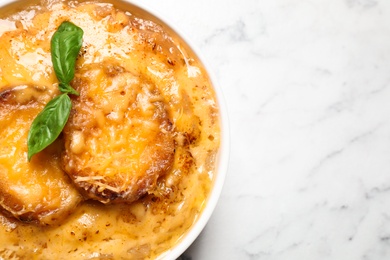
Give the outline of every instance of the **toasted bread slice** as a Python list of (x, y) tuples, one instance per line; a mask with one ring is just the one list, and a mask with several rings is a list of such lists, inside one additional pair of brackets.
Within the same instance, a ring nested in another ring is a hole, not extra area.
[(80, 92), (80, 96), (72, 98), (73, 108), (67, 124), (64, 130), (65, 150), (63, 158), (63, 167), (87, 198), (97, 199), (103, 203), (133, 202), (155, 188), (158, 178), (168, 171), (173, 161), (174, 153), (174, 143), (172, 127), (162, 97), (154, 86), (142, 81), (122, 67), (111, 62), (87, 65), (77, 71), (73, 85), (76, 90)]
[(54, 224), (58, 223), (71, 213), (82, 199), (82, 197), (74, 186), (69, 178), (62, 170), (60, 161), (61, 149), (60, 141), (53, 144), (46, 149), (34, 156), (29, 163), (27, 159), (27, 136), (32, 121), (43, 108), (49, 97), (43, 92), (32, 86), (18, 86), (1, 91), (0, 98), (0, 206), (7, 214), (23, 221), (34, 222), (44, 225)]

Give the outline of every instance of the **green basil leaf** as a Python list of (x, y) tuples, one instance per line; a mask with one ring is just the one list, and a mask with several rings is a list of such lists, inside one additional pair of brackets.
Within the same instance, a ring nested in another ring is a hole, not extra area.
[(59, 88), (62, 93), (73, 94), (79, 96), (79, 93), (68, 84), (66, 83), (62, 83), (62, 81), (59, 85)]
[(34, 120), (30, 128), (28, 136), (28, 161), (30, 161), (32, 156), (37, 153), (41, 151), (55, 141), (62, 131), (68, 119), (71, 109), (72, 102), (67, 94), (62, 94), (49, 101), (45, 107), (38, 115)]
[(62, 83), (69, 84), (74, 77), (75, 71), (75, 66), (76, 60), (82, 45), (83, 30), (77, 26), (70, 22), (65, 21), (61, 24), (57, 30), (53, 35), (51, 41), (51, 54), (54, 70), (58, 79)]
[(69, 117), (72, 104), (68, 94), (80, 95), (79, 93), (69, 85), (75, 74), (75, 65), (77, 57), (82, 45), (83, 30), (72, 23), (68, 22), (63, 22), (52, 36), (51, 43), (51, 49), (52, 61), (55, 73), (59, 81), (59, 90), (63, 93), (50, 101), (34, 120), (30, 128), (27, 141), (28, 149), (28, 161), (30, 161), (33, 155), (41, 151), (55, 141), (62, 131)]

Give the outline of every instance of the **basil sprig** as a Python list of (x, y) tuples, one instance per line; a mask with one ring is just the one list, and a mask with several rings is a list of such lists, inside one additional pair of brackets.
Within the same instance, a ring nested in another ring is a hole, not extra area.
[(45, 107), (37, 116), (32, 123), (28, 136), (27, 144), (28, 146), (28, 161), (30, 161), (33, 155), (41, 151), (55, 141), (62, 131), (69, 117), (72, 104), (68, 94), (80, 95), (77, 91), (70, 86), (70, 82), (74, 77), (76, 60), (82, 45), (83, 30), (72, 23), (64, 21), (53, 35), (51, 39), (51, 54), (54, 71), (59, 82), (59, 89), (63, 94), (56, 97), (47, 103)]
[(63, 22), (58, 29), (54, 34), (51, 40), (51, 56), (54, 70), (58, 79), (60, 83), (59, 85), (60, 89), (63, 93), (69, 93), (79, 95), (69, 84), (74, 77), (75, 71), (75, 66), (76, 60), (80, 50), (82, 43), (83, 30), (80, 28), (69, 22)]

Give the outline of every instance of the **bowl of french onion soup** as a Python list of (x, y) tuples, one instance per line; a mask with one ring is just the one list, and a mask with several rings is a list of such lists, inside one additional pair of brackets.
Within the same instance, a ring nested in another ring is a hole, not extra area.
[(229, 147), (226, 109), (222, 100), (222, 95), (209, 69), (197, 50), (175, 27), (147, 7), (127, 1), (94, 0), (89, 1), (38, 0), (0, 1), (0, 259), (176, 259), (186, 250), (204, 228), (214, 209), (221, 191), (227, 168)]

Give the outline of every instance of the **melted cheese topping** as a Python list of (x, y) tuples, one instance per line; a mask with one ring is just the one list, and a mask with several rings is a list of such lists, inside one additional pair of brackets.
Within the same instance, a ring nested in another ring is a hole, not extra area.
[(105, 203), (124, 202), (133, 202), (155, 188), (158, 178), (166, 173), (171, 166), (174, 156), (174, 134), (163, 99), (154, 86), (141, 81), (140, 77), (127, 72), (119, 65), (113, 66), (112, 59), (105, 62), (84, 67), (77, 72), (73, 85), (81, 95), (73, 98), (73, 111), (64, 130), (65, 150), (63, 158), (64, 169), (74, 181), (77, 186), (84, 190), (85, 195)]
[[(106, 63), (112, 61), (121, 65), (125, 70), (155, 87), (161, 95), (175, 130), (175, 152), (173, 165), (167, 174), (160, 178), (156, 187), (145, 196), (131, 204), (105, 205), (88, 199), (80, 204), (64, 222), (56, 226), (44, 227), (21, 222), (0, 213), (0, 258), (9, 259), (156, 259), (176, 244), (194, 223), (204, 207), (212, 185), (216, 155), (218, 151), (220, 135), (218, 109), (212, 87), (202, 66), (181, 41), (154, 22), (132, 14), (131, 8), (121, 11), (113, 5), (99, 2), (61, 1), (46, 0), (37, 5), (28, 5), (26, 1), (20, 2), (24, 10), (15, 11), (6, 10), (0, 18), (0, 93), (9, 87), (28, 84), (35, 86), (52, 98), (58, 94), (57, 87), (58, 83), (52, 68), (50, 53), (50, 38), (62, 21), (69, 20), (84, 30), (82, 53), (78, 60), (76, 70), (83, 69), (91, 64)], [(78, 132), (74, 132), (71, 148), (75, 153), (82, 153), (85, 145), (85, 138)], [(109, 120), (119, 120), (124, 113), (115, 106), (115, 99), (103, 104), (105, 110), (114, 111)], [(149, 108), (149, 103), (140, 95), (139, 102), (146, 112)], [(23, 141), (8, 144), (26, 152)], [(103, 114), (95, 114), (95, 120), (103, 124), (107, 117)], [(18, 100), (30, 99), (28, 93), (21, 93)], [(0, 170), (10, 167), (0, 162)], [(12, 123), (6, 131), (13, 132)], [(56, 142), (60, 148), (62, 142)], [(0, 154), (1, 158), (9, 154)]]
[(38, 99), (44, 99), (45, 94), (38, 91), (33, 91), (31, 86), (20, 86), (2, 93), (4, 94), (0, 96), (0, 142), (2, 145), (0, 147), (0, 207), (5, 209), (17, 218), (26, 221), (34, 221), (44, 225), (54, 224), (67, 217), (73, 210), (76, 205), (81, 201), (81, 197), (68, 178), (61, 169), (57, 144), (49, 147), (30, 162), (26, 160), (27, 146), (26, 148), (27, 133), (33, 119), (44, 106), (44, 102), (40, 102), (33, 97), (39, 95)]

